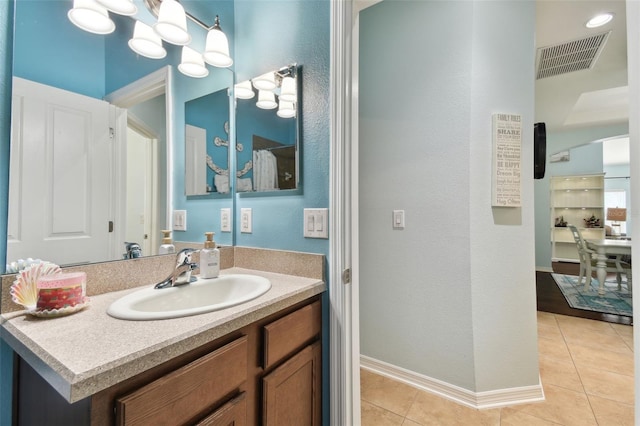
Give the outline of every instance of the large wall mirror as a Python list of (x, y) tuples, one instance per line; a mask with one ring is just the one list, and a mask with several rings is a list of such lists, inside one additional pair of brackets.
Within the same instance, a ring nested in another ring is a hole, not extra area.
[(237, 161), (237, 192), (242, 193), (260, 193), (300, 189), (300, 127), (301, 67), (292, 64), (256, 77), (250, 80), (236, 84), (235, 88), (236, 106), (236, 142), (238, 146)]
[[(74, 2), (67, 0), (16, 1), (15, 8), (14, 60), (14, 86), (12, 142), (7, 258), (8, 263), (18, 259), (37, 258), (65, 265), (122, 259), (126, 253), (126, 243), (133, 241), (142, 245), (142, 255), (155, 255), (160, 244), (160, 231), (169, 225), (173, 208), (185, 208), (182, 182), (185, 170), (184, 146), (185, 104), (233, 85), (233, 72), (208, 66), (210, 76), (200, 79), (183, 76), (177, 69), (181, 53), (180, 47), (164, 43), (167, 58), (156, 60), (137, 55), (127, 46), (136, 22), (130, 17), (110, 14), (117, 31), (107, 35), (90, 34), (75, 27), (66, 16)], [(201, 20), (211, 24), (219, 13), (224, 31), (232, 38), (234, 21), (233, 1), (206, 2), (186, 0), (181, 3)], [(143, 98), (118, 107), (101, 100), (134, 82), (157, 78), (158, 72), (164, 76), (155, 93), (148, 88)], [(189, 21), (189, 32), (194, 34), (193, 48), (203, 48), (206, 31)], [(223, 152), (211, 152), (212, 164), (229, 170), (228, 147)], [(192, 226), (188, 241), (200, 241), (202, 233), (212, 229), (209, 223), (204, 226)], [(155, 19), (140, 0), (135, 2), (139, 9), (135, 19), (150, 21)], [(229, 139), (222, 121), (213, 132), (222, 139)], [(207, 197), (215, 198), (206, 186), (213, 187), (213, 174), (205, 178), (204, 186)], [(216, 207), (232, 206), (231, 195), (216, 200)], [(23, 140), (23, 145), (14, 145), (13, 138)], [(228, 116), (229, 102), (227, 97), (226, 108)], [(180, 239), (174, 230), (174, 240)]]

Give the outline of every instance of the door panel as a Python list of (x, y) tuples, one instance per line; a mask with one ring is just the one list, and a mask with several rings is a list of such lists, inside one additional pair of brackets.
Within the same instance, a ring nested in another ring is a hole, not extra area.
[(7, 247), (8, 261), (30, 257), (51, 261), (60, 264), (100, 261), (110, 258), (112, 239), (108, 225), (113, 216), (112, 211), (113, 187), (111, 183), (112, 157), (109, 116), (110, 105), (106, 102), (14, 77), (14, 113), (12, 121), (12, 142), (9, 219), (10, 229)]

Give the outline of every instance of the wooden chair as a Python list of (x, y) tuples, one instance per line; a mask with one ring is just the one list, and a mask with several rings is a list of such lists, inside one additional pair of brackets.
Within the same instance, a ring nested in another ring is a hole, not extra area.
[[(597, 260), (594, 255), (596, 252), (588, 248), (579, 230), (574, 225), (568, 225), (576, 243), (580, 261), (580, 268), (578, 284), (582, 284), (582, 278), (586, 277), (584, 289), (588, 290), (591, 284), (592, 272), (596, 267)], [(616, 273), (616, 279), (618, 286), (618, 290), (621, 290), (622, 274), (626, 274), (629, 294), (632, 292), (631, 281), (631, 264), (621, 261), (621, 255), (616, 257), (607, 259), (607, 272)]]

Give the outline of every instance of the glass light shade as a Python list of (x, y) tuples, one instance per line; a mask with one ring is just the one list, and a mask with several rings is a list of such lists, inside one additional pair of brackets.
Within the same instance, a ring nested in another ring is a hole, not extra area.
[(74, 5), (67, 15), (71, 22), (78, 27), (86, 31), (97, 34), (109, 34), (115, 30), (115, 24), (110, 18), (107, 9), (93, 0), (74, 0)]
[(201, 78), (205, 77), (209, 74), (209, 70), (206, 67), (202, 55), (194, 50), (187, 46), (183, 46), (182, 49), (181, 62), (178, 66), (179, 71), (188, 76), (196, 78)]
[(263, 109), (275, 109), (278, 105), (275, 99), (275, 95), (273, 92), (265, 90), (259, 90), (258, 96), (258, 100), (256, 104), (257, 107)]
[(295, 102), (297, 101), (297, 97), (296, 82), (294, 78), (288, 76), (283, 78), (281, 86), (280, 101)]
[(270, 72), (257, 77), (252, 80), (253, 84), (256, 89), (261, 90), (270, 91), (276, 89), (275, 77), (273, 72)]
[(129, 47), (135, 52), (143, 56), (153, 59), (160, 59), (166, 57), (166, 51), (162, 45), (162, 40), (154, 31), (150, 26), (140, 21), (136, 21), (133, 36), (128, 43)]
[(131, 16), (137, 13), (137, 7), (132, 0), (95, 0), (100, 4), (106, 8), (110, 11), (118, 14), (127, 16)]
[(222, 31), (216, 28), (210, 29), (207, 34), (205, 51), (203, 55), (205, 61), (209, 64), (214, 66), (223, 68), (231, 66), (234, 63), (229, 54), (229, 46), (227, 37)]
[(606, 24), (612, 20), (613, 18), (613, 14), (611, 13), (602, 13), (590, 19), (585, 25), (588, 28), (594, 28), (602, 26)]
[(184, 9), (181, 4), (174, 0), (163, 0), (160, 6), (157, 23), (153, 27), (157, 34), (164, 40), (170, 43), (178, 45), (187, 45), (191, 40), (191, 36), (187, 31), (186, 15)]
[(282, 100), (282, 97), (279, 104), (279, 108), (277, 112), (277, 115), (282, 118), (291, 118), (295, 117), (296, 113), (294, 105), (294, 103)]
[(234, 88), (235, 97), (241, 99), (251, 99), (255, 96), (255, 92), (253, 90), (251, 86), (251, 82), (247, 79), (246, 81), (236, 84)]

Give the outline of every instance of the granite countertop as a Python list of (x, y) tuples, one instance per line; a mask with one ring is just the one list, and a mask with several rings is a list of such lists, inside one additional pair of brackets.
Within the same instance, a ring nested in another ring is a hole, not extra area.
[(107, 315), (106, 310), (111, 303), (121, 297), (140, 288), (111, 292), (91, 297), (89, 308), (69, 316), (45, 319), (26, 315), (24, 311), (2, 314), (2, 337), (70, 403), (78, 401), (160, 364), (303, 300), (325, 291), (326, 287), (322, 280), (234, 267), (221, 271), (221, 275), (237, 273), (258, 275), (268, 278), (273, 286), (267, 293), (249, 302), (215, 312), (174, 319), (149, 321), (130, 321), (113, 318)]

